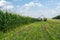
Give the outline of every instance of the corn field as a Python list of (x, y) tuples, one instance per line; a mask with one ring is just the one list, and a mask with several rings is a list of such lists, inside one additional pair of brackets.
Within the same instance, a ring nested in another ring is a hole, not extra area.
[(7, 30), (15, 28), (17, 26), (27, 24), (37, 21), (37, 19), (29, 17), (22, 16), (15, 14), (7, 12), (4, 12), (0, 10), (0, 31), (6, 32)]

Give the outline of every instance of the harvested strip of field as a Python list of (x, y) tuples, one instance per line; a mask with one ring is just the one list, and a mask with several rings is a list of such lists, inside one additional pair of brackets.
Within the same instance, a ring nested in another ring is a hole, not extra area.
[(32, 23), (28, 25), (25, 25), (21, 27), (18, 27), (10, 32), (4, 34), (1, 40), (60, 40), (60, 23), (59, 25), (60, 22), (57, 23), (57, 21), (49, 21), (51, 20), (44, 22), (44, 21)]

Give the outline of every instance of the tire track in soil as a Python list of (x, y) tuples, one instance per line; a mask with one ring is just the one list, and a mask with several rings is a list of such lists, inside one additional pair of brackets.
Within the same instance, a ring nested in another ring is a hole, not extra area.
[(42, 23), (40, 30), (41, 30), (42, 34), (42, 40), (47, 40), (46, 35), (46, 29), (44, 24)]
[(47, 30), (47, 24), (46, 23), (48, 22), (42, 22), (40, 29), (41, 29), (42, 35), (42, 40), (50, 40), (52, 39), (55, 40), (51, 37), (52, 35), (51, 36)]

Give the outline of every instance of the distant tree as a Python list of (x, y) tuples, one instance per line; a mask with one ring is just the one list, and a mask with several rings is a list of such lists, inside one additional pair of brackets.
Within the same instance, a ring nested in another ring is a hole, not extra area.
[(52, 19), (60, 19), (60, 15), (57, 16)]

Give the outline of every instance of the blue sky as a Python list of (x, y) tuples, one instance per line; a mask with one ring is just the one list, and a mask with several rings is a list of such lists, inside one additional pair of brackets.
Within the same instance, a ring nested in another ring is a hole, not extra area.
[(51, 18), (57, 15), (60, 15), (60, 0), (0, 0), (0, 7), (1, 7), (5, 10), (9, 10), (13, 12), (17, 12), (15, 13), (26, 16), (35, 17), (41, 17), (39, 16), (43, 15), (48, 18)]

